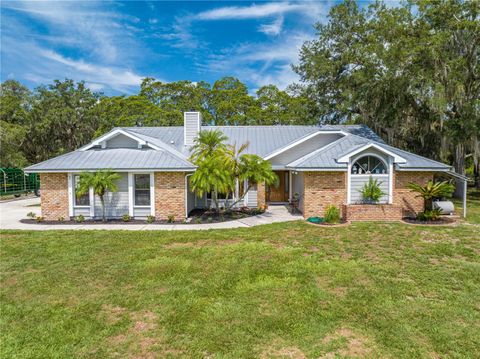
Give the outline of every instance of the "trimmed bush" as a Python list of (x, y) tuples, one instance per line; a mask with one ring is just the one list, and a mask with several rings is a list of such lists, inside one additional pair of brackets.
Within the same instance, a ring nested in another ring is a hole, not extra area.
[(325, 210), (324, 222), (325, 221), (327, 223), (339, 223), (340, 221), (340, 210), (334, 205), (328, 205)]
[(129, 222), (131, 220), (131, 216), (127, 214), (126, 214), (122, 216), (122, 221), (125, 222)]
[(147, 218), (147, 223), (153, 223), (155, 220), (156, 219), (155, 216), (151, 215), (148, 215)]
[(82, 215), (80, 215), (76, 217), (75, 220), (77, 223), (83, 223), (85, 221), (85, 217)]
[(173, 223), (175, 220), (175, 216), (173, 215), (169, 215), (167, 221), (169, 223)]

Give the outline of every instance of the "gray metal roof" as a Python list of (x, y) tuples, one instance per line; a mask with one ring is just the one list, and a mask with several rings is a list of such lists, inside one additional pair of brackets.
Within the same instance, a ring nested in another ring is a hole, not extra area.
[(123, 148), (99, 149), (97, 148), (84, 151), (77, 150), (34, 165), (25, 169), (30, 172), (41, 171), (56, 171), (79, 170), (95, 170), (109, 168), (117, 170), (145, 170), (156, 169), (173, 170), (186, 169), (193, 170), (195, 167), (191, 164), (174, 156), (170, 152), (163, 150), (157, 150), (145, 148), (141, 149)]
[(337, 159), (362, 147), (368, 144), (375, 144), (384, 149), (392, 152), (404, 158), (407, 162), (396, 164), (399, 169), (412, 169), (421, 168), (439, 170), (448, 170), (452, 167), (439, 162), (387, 145), (383, 142), (372, 141), (368, 138), (358, 136), (354, 134), (342, 138), (290, 164), (288, 167), (303, 169), (315, 168), (336, 169), (343, 169), (347, 168), (346, 163), (338, 163)]
[[(408, 161), (403, 164), (398, 164), (398, 168), (402, 169), (413, 168), (450, 169), (447, 165), (386, 145), (369, 127), (362, 125), (328, 125), (324, 126), (202, 126), (202, 130), (220, 130), (227, 136), (229, 144), (250, 142), (246, 152), (264, 157), (294, 143), (318, 131), (345, 131), (348, 135), (289, 164), (290, 168), (307, 169), (346, 169), (346, 164), (337, 162), (338, 158), (368, 143), (373, 143), (399, 155)], [(78, 150), (43, 162), (26, 168), (28, 172), (44, 171), (91, 170), (105, 168), (110, 168), (120, 170), (154, 169), (159, 170), (177, 170), (184, 169), (191, 170), (195, 168), (188, 160), (189, 154), (189, 148), (184, 145), (184, 136), (183, 127), (125, 127), (121, 129), (161, 149), (111, 148), (104, 149), (94, 148), (82, 151)]]

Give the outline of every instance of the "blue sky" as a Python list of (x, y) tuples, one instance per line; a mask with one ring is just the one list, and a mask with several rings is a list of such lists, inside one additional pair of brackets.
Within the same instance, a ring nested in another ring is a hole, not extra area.
[(286, 2), (174, 1), (169, 2), (151, 1), (106, 2), (84, 1), (33, 2), (1, 1), (1, 80), (15, 79), (32, 88), (41, 84), (51, 83), (55, 79), (72, 78), (76, 80), (84, 80), (91, 89), (109, 94), (131, 94), (137, 92), (142, 78), (153, 77), (166, 82), (184, 80), (213, 82), (223, 76), (232, 75), (237, 77), (248, 85), (251, 93), (263, 85), (271, 83), (283, 88), (298, 79), (291, 69), (291, 64), (297, 62), (299, 49), (304, 42), (315, 37), (314, 23), (320, 21), (324, 22), (330, 8), (336, 2), (320, 1)]

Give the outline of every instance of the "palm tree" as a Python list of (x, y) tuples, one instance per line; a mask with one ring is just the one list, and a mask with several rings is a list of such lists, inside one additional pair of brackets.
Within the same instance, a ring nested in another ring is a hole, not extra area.
[(238, 175), (237, 179), (240, 181), (247, 181), (248, 187), (243, 191), (243, 195), (235, 200), (229, 207), (229, 209), (242, 200), (250, 189), (255, 185), (260, 183), (264, 183), (268, 185), (278, 185), (278, 176), (273, 171), (270, 162), (269, 162), (254, 154), (244, 154), (239, 157), (238, 171)]
[(432, 210), (433, 204), (433, 198), (438, 197), (451, 197), (454, 191), (455, 186), (447, 181), (444, 181), (435, 183), (431, 180), (424, 186), (414, 183), (409, 183), (408, 187), (413, 191), (418, 193), (417, 197), (422, 197), (424, 200), (424, 210)]
[(78, 187), (76, 190), (76, 195), (79, 196), (83, 195), (89, 192), (90, 187), (93, 188), (94, 194), (98, 195), (100, 199), (102, 207), (102, 218), (104, 222), (106, 220), (105, 215), (105, 209), (104, 196), (107, 191), (116, 192), (118, 189), (115, 181), (121, 178), (120, 174), (115, 173), (110, 170), (101, 170), (96, 172), (83, 172), (80, 176)]
[(234, 187), (232, 191), (234, 194), (233, 199), (234, 197), (234, 203), (238, 202), (239, 198), (240, 188), (240, 181), (241, 159), (242, 153), (250, 146), (248, 141), (237, 148), (237, 144), (229, 145), (228, 144), (226, 152), (227, 160), (227, 165), (230, 171), (235, 179), (234, 183)]
[(218, 199), (218, 193), (222, 193), (227, 194), (233, 186), (230, 180), (228, 169), (225, 165), (227, 162), (227, 147), (225, 143), (228, 137), (218, 130), (200, 131), (198, 137), (194, 140), (194, 144), (191, 149), (192, 153), (190, 158), (191, 162), (197, 166), (197, 169), (191, 178), (192, 189), (201, 197), (205, 193), (212, 193), (212, 199), (215, 205), (215, 209), (219, 210)]
[(227, 147), (225, 143), (229, 138), (219, 130), (204, 130), (199, 132), (198, 137), (194, 139), (194, 144), (191, 148), (191, 154), (190, 158), (193, 163), (196, 163), (204, 160), (214, 155), (220, 156), (225, 154)]

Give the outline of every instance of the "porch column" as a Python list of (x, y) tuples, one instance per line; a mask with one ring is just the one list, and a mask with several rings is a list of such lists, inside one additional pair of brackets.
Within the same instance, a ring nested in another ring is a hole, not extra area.
[(289, 171), (289, 202), (293, 201), (292, 200), (292, 187), (293, 189), (292, 180), (292, 171)]

